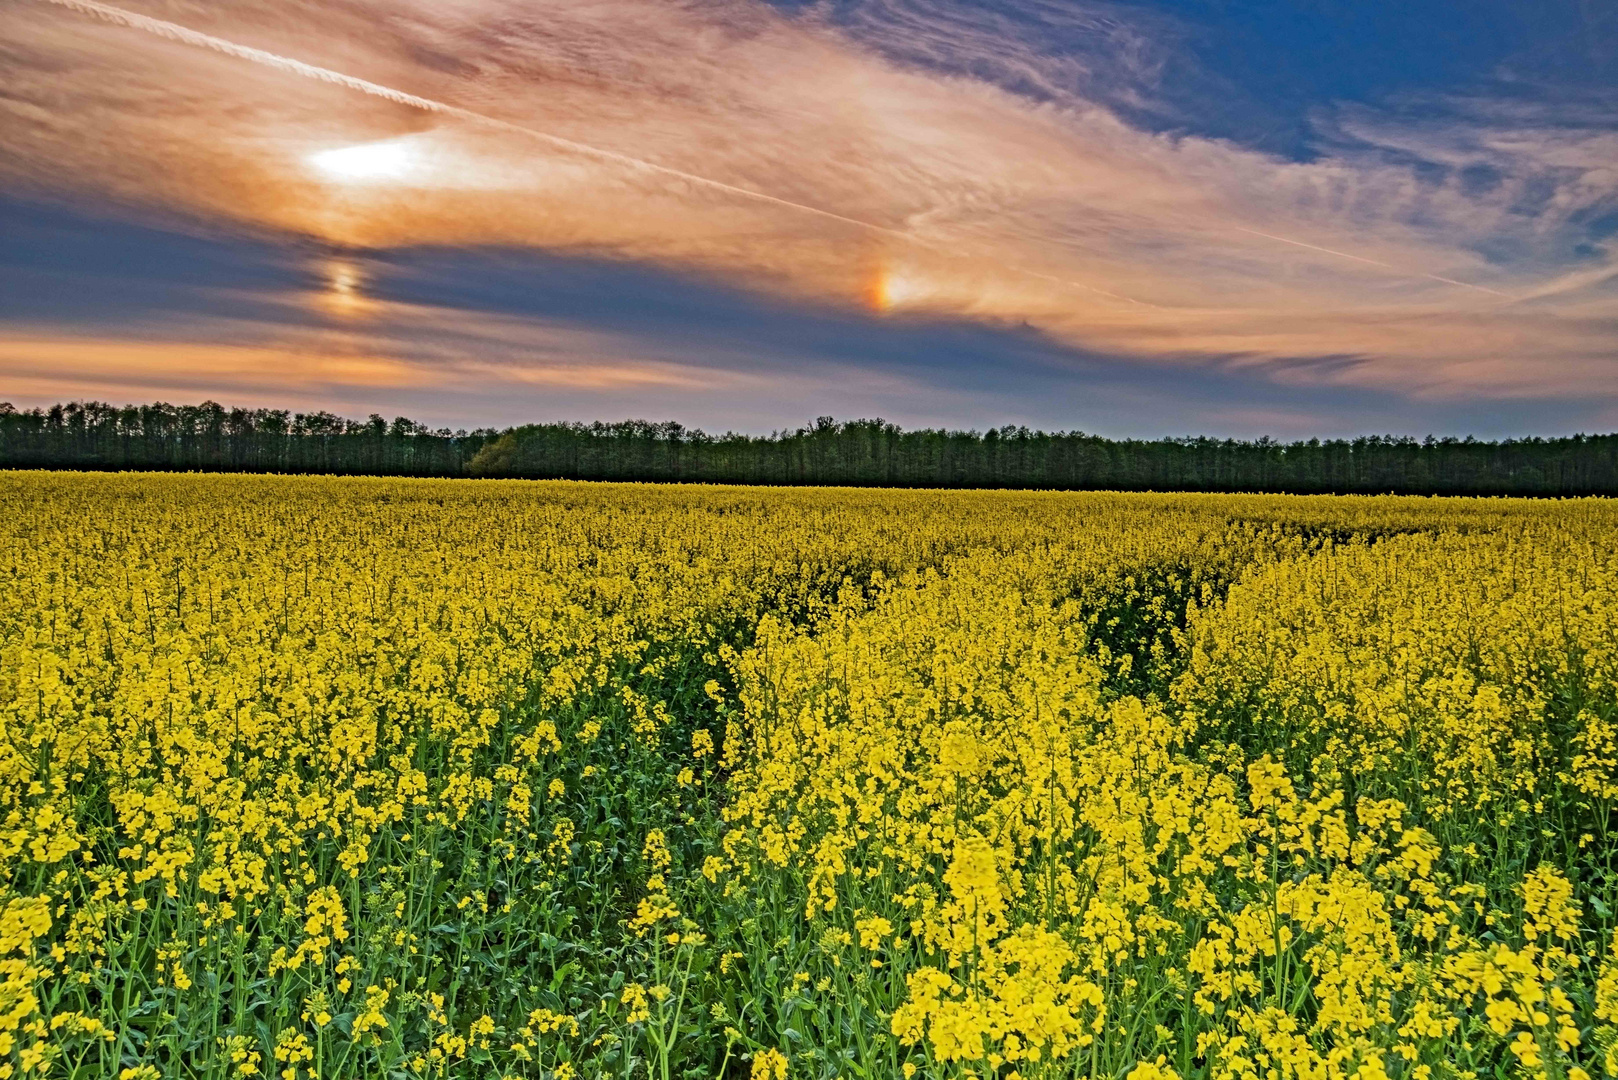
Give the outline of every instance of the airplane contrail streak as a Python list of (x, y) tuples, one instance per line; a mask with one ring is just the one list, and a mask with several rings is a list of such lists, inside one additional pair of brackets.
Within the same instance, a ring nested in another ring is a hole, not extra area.
[(1404, 269), (1392, 264), (1268, 233), (1239, 226), (1231, 226), (1238, 231), (1292, 245), (1384, 268), (1399, 274), (1408, 274), (1513, 300), (1510, 295), (1488, 288), (1429, 273)]
[(43, 0), (48, 3), (97, 17), (109, 22), (323, 82), (330, 83), (407, 106), (534, 138), (566, 151), (691, 182), (734, 195), (794, 209), (907, 240), (915, 239), (895, 229), (808, 205), (579, 142), (332, 70), (190, 29), (179, 24), (146, 16), (92, 0)]
[(1602, 284), (1618, 277), (1618, 266), (1609, 265), (1588, 271), (1569, 273), (1542, 284), (1513, 299), (1513, 302), (1524, 302), (1583, 289)]

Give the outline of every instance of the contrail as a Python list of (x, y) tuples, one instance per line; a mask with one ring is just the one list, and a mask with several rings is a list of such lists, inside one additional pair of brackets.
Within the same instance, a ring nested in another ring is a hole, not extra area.
[(106, 21), (318, 81), (333, 84), (407, 106), (530, 137), (569, 152), (678, 179), (742, 197), (781, 206), (915, 242), (908, 234), (888, 227), (728, 183), (579, 142), (325, 68), (238, 43), (163, 20), (145, 16), (93, 0), (43, 0), (48, 3), (97, 17)]
[[(579, 142), (536, 129), (263, 50), (93, 0), (43, 0), (49, 3), (113, 23), (299, 76), (340, 86), (399, 104), (535, 139), (558, 149), (636, 170), (673, 178), (738, 197), (806, 213), (892, 238), (948, 256), (954, 254), (945, 248), (893, 228), (617, 152)], [(1079, 282), (1002, 263), (1009, 270), (1139, 306), (1158, 307)]]
[(1425, 272), (1408, 270), (1389, 263), (1239, 226), (1231, 226), (1238, 231), (1364, 263), (1387, 269), (1397, 274), (1408, 274), (1509, 299), (1515, 299), (1508, 294), (1484, 287)]
[(1542, 284), (1515, 298), (1513, 302), (1524, 302), (1578, 290), (1601, 284), (1618, 277), (1618, 266), (1609, 265), (1587, 271), (1570, 273)]

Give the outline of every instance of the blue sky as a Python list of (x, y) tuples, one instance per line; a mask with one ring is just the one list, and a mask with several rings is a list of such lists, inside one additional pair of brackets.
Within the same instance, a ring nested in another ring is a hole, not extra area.
[[(998, 5), (944, 0), (683, 6), (635, 0), (579, 8), (481, 1), (455, 10), (395, 3), (224, 5), (180, 29), (140, 19), (167, 9), (127, 6), (108, 18), (28, 0), (15, 7), (15, 62), (0, 79), (0, 395), (0, 400), (195, 400), (406, 415), (450, 427), (639, 416), (722, 430), (772, 431), (824, 414), (976, 428), (1011, 423), (1112, 434), (1339, 435), (1373, 431), (1507, 435), (1618, 428), (1618, 261), (1618, 7), (1592, 4), (1127, 3)], [(282, 57), (368, 81), (369, 91), (306, 78)], [(451, 107), (418, 108), (393, 90)]]
[[(1064, 57), (1084, 62), (1067, 65), (1061, 88), (1107, 101), (1144, 127), (1225, 138), (1292, 157), (1313, 157), (1321, 137), (1312, 123), (1318, 113), (1349, 102), (1381, 108), (1416, 97), (1462, 93), (1576, 95), (1587, 90), (1612, 90), (1618, 77), (1618, 6), (1581, 0), (1453, 2), (1449, 0), (1367, 3), (1350, 0), (1179, 0), (1088, 4), (949, 2), (955, 18), (980, 25), (993, 22), (997, 34), (1035, 50), (1058, 67)], [(869, 32), (887, 6), (855, 0), (831, 5), (781, 3), (786, 11), (828, 10), (837, 24)], [(1036, 96), (1051, 87), (982, 65), (978, 72)], [(895, 56), (925, 62), (928, 57), (895, 35), (874, 34)], [(1110, 41), (1129, 59), (1096, 57), (1097, 22), (1111, 30)], [(958, 61), (937, 66), (957, 72), (974, 66)]]

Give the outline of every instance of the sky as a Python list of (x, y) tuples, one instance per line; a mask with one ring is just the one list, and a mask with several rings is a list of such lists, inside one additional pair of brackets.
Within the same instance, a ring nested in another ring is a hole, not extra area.
[(70, 399), (193, 402), (399, 416), (450, 428), (635, 417), (752, 433), (795, 427), (819, 415), (978, 429), (1009, 424), (1123, 436), (1331, 437), (1373, 432), (1506, 436), (1618, 430), (1618, 0), (1243, 0), (814, 0), (252, 0), (0, 0), (0, 399), (24, 408)]

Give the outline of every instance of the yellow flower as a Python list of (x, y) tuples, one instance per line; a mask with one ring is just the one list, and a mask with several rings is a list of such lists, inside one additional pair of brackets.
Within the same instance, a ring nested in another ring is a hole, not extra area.
[(649, 1003), (646, 989), (638, 983), (628, 983), (619, 992), (619, 1001), (628, 1009), (624, 1023), (632, 1024), (650, 1019)]
[(767, 1048), (754, 1053), (750, 1074), (751, 1080), (787, 1080), (788, 1072), (788, 1060), (780, 1051), (772, 1048)]

